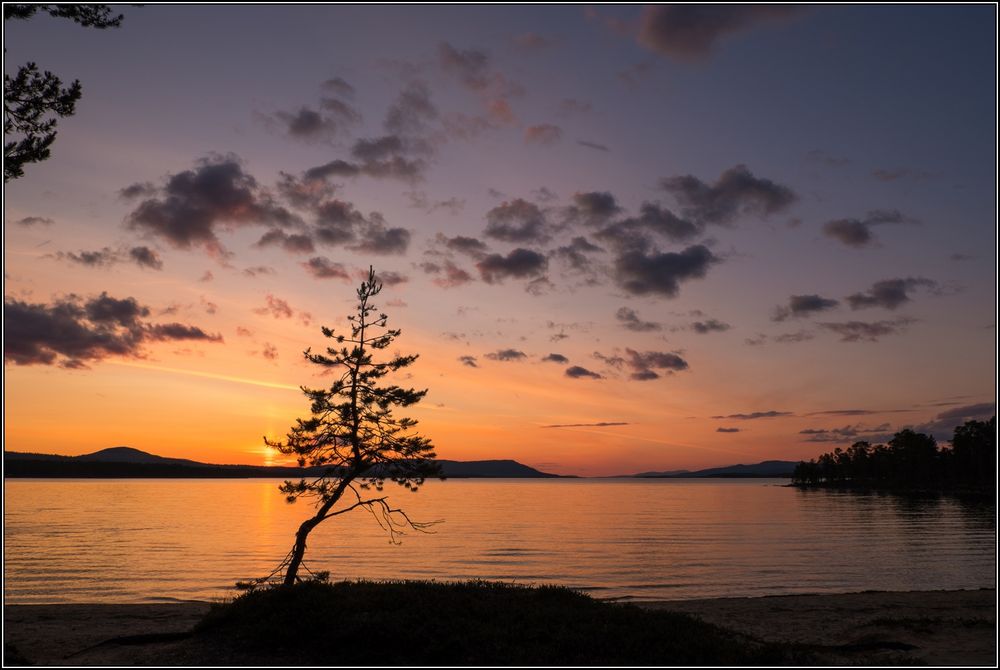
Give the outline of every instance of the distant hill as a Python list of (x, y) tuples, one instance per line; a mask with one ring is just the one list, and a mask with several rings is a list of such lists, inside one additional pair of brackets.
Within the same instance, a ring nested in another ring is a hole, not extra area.
[(742, 464), (691, 471), (646, 472), (633, 475), (638, 478), (713, 478), (790, 477), (799, 461), (788, 461), (771, 460), (749, 465)]
[[(113, 447), (89, 454), (72, 456), (17, 452), (4, 452), (4, 476), (15, 478), (23, 477), (42, 478), (293, 478), (317, 476), (324, 468), (304, 468), (281, 466), (226, 465), (203, 463), (186, 459), (166, 458), (128, 447)], [(453, 478), (556, 478), (561, 476), (542, 472), (513, 460), (456, 461), (438, 460), (446, 477)]]

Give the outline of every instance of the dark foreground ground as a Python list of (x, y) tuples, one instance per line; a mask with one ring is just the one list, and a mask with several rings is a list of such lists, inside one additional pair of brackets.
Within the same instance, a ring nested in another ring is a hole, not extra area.
[(996, 593), (994, 589), (973, 591), (885, 592), (657, 602), (636, 607), (599, 602), (562, 589), (527, 589), (487, 584), (360, 584), (307, 587), (289, 597), (263, 594), (221, 609), (205, 603), (107, 605), (12, 605), (4, 608), (5, 666), (23, 664), (64, 665), (380, 665), (444, 665), (460, 663), (479, 665), (616, 665), (919, 664), (996, 665)]

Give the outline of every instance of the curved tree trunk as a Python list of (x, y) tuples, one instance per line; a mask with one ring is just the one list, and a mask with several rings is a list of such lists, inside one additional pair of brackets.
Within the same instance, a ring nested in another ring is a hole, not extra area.
[(305, 553), (306, 545), (306, 540), (310, 531), (321, 521), (321, 516), (317, 516), (309, 519), (302, 523), (296, 533), (296, 538), (291, 557), (283, 582), (283, 586), (287, 587), (293, 585), (297, 578), (298, 571)]

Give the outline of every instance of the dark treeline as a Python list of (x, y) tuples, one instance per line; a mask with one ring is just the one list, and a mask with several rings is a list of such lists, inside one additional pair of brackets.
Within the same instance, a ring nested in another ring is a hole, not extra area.
[(793, 483), (800, 485), (819, 485), (921, 490), (994, 491), (996, 486), (996, 416), (989, 421), (969, 421), (956, 428), (950, 446), (939, 447), (932, 436), (906, 429), (896, 433), (888, 443), (873, 445), (865, 441), (856, 442), (845, 450), (838, 448), (811, 461), (798, 463), (793, 474)]

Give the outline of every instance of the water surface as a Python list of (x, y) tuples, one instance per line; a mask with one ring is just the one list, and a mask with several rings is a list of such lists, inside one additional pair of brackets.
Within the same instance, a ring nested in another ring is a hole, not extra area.
[[(949, 498), (915, 500), (886, 495), (863, 495), (833, 491), (804, 491), (783, 486), (788, 480), (580, 480), (455, 480), (429, 482), (417, 495), (387, 484), (390, 500), (418, 521), (443, 520), (430, 534), (410, 532), (395, 546), (367, 512), (359, 511), (323, 522), (311, 535), (305, 563), (314, 570), (329, 570), (333, 578), (486, 579), (522, 583), (552, 583), (581, 589), (599, 598), (671, 599), (799, 593), (996, 587), (996, 516), (993, 504), (965, 504)], [(218, 598), (232, 594), (233, 581), (266, 575), (289, 550), (296, 527), (312, 510), (306, 503), (285, 504), (274, 480), (6, 480), (5, 485), (5, 603), (140, 602)]]

